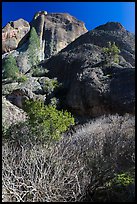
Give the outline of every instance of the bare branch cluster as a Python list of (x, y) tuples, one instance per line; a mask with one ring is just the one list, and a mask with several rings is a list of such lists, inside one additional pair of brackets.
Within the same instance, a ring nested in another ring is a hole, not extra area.
[(73, 131), (63, 135), (63, 137), (60, 141), (50, 144), (41, 145), (43, 144), (28, 145), (22, 144), (22, 146), (18, 146), (10, 141), (4, 141), (2, 149), (2, 178), (3, 182), (2, 185), (3, 202), (11, 201), (12, 202), (69, 202), (83, 201), (87, 195), (87, 191), (90, 191), (93, 195), (97, 189), (105, 187), (106, 182), (113, 178), (115, 173), (121, 172), (122, 170), (127, 171), (133, 168), (135, 164), (135, 160), (134, 121), (134, 117), (129, 115), (123, 116), (114, 115), (114, 116), (103, 117), (95, 119), (83, 126), (77, 128)]

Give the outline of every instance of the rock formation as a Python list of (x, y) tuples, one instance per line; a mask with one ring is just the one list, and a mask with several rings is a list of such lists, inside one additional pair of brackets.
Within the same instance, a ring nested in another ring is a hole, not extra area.
[[(108, 24), (99, 27), (81, 36), (56, 55), (49, 59), (49, 60), (42, 63), (45, 67), (49, 69), (49, 77), (57, 77), (59, 81), (63, 83), (65, 88), (65, 103), (70, 109), (79, 114), (83, 114), (87, 115), (96, 116), (101, 115), (107, 113), (112, 113), (117, 112), (123, 114), (127, 112), (134, 113), (135, 91), (135, 79), (134, 77), (135, 71), (133, 67), (135, 62), (134, 63), (135, 56), (134, 54), (135, 50), (135, 46), (134, 35), (125, 30), (119, 23), (106, 23)], [(112, 67), (104, 67), (102, 63), (102, 47), (106, 46), (108, 41), (115, 42), (121, 51), (120, 56), (120, 61), (119, 65), (114, 63)]]
[(44, 77), (28, 77), (28, 80), (24, 83), (17, 83), (3, 84), (2, 89), (2, 95), (13, 104), (20, 108), (23, 108), (23, 104), (25, 99), (30, 99), (37, 100), (41, 99), (41, 100), (45, 101), (46, 96), (43, 91), (43, 87), (39, 82), (40, 80), (46, 78)]
[[(96, 116), (108, 113), (118, 113), (123, 114), (127, 112), (130, 113), (134, 113), (134, 102), (135, 98), (134, 93), (134, 81), (135, 49), (135, 35), (129, 32), (118, 22), (110, 22), (100, 26), (88, 32), (83, 23), (72, 16), (68, 14), (58, 13), (53, 13), (49, 14), (44, 11), (36, 13), (30, 24), (31, 27), (35, 27), (41, 43), (41, 50), (44, 60), (40, 64), (43, 68), (47, 68), (49, 71), (45, 76), (52, 78), (56, 77), (62, 83), (64, 88), (63, 95), (59, 98), (63, 99), (63, 105), (69, 108), (77, 114), (85, 115)], [(113, 63), (111, 68), (103, 66), (102, 55), (102, 48), (106, 46), (109, 41), (115, 42), (119, 49), (120, 49), (119, 64)], [(31, 77), (23, 88), (19, 88), (21, 96), (27, 94), (28, 97), (35, 98), (36, 93), (38, 95), (42, 93), (42, 88), (38, 81), (32, 77)], [(27, 51), (22, 51), (26, 45), (27, 41), (12, 53), (16, 57), (17, 63), (22, 72), (27, 73), (30, 68), (27, 59)], [(5, 26), (9, 27), (13, 26), (13, 28), (19, 30), (22, 24), (28, 28), (24, 20), (19, 20)], [(13, 102), (12, 98), (17, 99), (16, 95), (14, 91), (6, 96)], [(16, 105), (20, 107), (18, 101), (14, 100)], [(37, 86), (39, 86), (39, 91), (35, 90)], [(34, 88), (32, 89), (32, 83)]]
[(42, 44), (42, 49), (44, 53), (44, 58), (48, 58), (57, 53), (62, 49), (66, 47), (67, 45), (73, 41), (78, 37), (83, 34), (87, 32), (87, 30), (85, 27), (84, 23), (78, 20), (72, 16), (66, 13), (50, 13), (38, 12), (33, 19), (30, 24), (31, 26), (35, 27), (36, 30), (40, 38), (41, 46)]
[(23, 19), (19, 19), (19, 20), (9, 22), (2, 30), (2, 53), (5, 53), (16, 49), (17, 48), (20, 41), (29, 31), (30, 30), (30, 26), (28, 22)]
[[(22, 19), (20, 19), (7, 24), (2, 30), (3, 34), (3, 38), (2, 43), (3, 47), (2, 49), (3, 53), (8, 52), (14, 50), (12, 53), (16, 58), (19, 69), (24, 73), (25, 73), (30, 69), (30, 65), (28, 61), (28, 54), (27, 49), (29, 36), (29, 32), (28, 32), (32, 26), (35, 28), (40, 39), (40, 44), (41, 48), (39, 52), (39, 57), (38, 55), (40, 61), (46, 59), (44, 58), (49, 58), (53, 55), (57, 53), (62, 49), (81, 35), (87, 32), (87, 30), (85, 27), (84, 23), (78, 20), (72, 16), (68, 14), (58, 13), (49, 14), (48, 15), (46, 11), (42, 11), (35, 14), (32, 21), (31, 20), (30, 24)], [(11, 33), (9, 35), (5, 34), (7, 33)]]

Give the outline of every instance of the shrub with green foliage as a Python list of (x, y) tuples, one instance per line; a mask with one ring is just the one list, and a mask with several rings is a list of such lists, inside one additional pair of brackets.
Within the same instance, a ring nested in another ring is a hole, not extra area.
[(56, 107), (51, 105), (45, 106), (43, 102), (41, 101), (39, 101), (27, 100), (24, 105), (24, 109), (27, 113), (29, 117), (29, 123), (31, 126), (31, 131), (38, 136), (40, 140), (43, 139), (47, 141), (50, 140), (56, 140), (60, 139), (61, 133), (65, 132), (70, 127), (68, 126), (73, 125), (75, 124), (74, 119), (70, 113), (66, 111), (60, 110), (62, 111), (57, 110)]
[(19, 72), (19, 70), (15, 59), (11, 54), (6, 58), (4, 59), (2, 67), (3, 67), (3, 78), (9, 78), (16, 79)]
[(26, 82), (27, 81), (27, 77), (23, 74), (19, 75), (19, 77), (17, 79), (18, 82)]
[(57, 88), (61, 86), (62, 85), (58, 83), (57, 79), (48, 79), (50, 80), (45, 80), (44, 86), (43, 87), (43, 91), (49, 94), (51, 93)]
[(45, 76), (46, 73), (48, 73), (48, 70), (39, 66), (36, 66), (32, 67), (32, 76), (34, 77), (38, 77)]
[(37, 64), (38, 64), (39, 60), (39, 57), (38, 57), (40, 49), (40, 41), (36, 31), (34, 27), (32, 27), (30, 33), (29, 41), (28, 50), (29, 56), (28, 56), (30, 64), (32, 65), (30, 66), (33, 66)]
[(133, 179), (131, 175), (128, 174), (130, 173), (125, 172), (127, 173), (122, 173), (118, 174), (113, 178), (111, 182), (111, 186), (115, 185), (116, 186), (127, 186), (133, 183), (134, 181), (134, 177)]
[[(133, 203), (133, 199), (135, 195), (134, 189), (135, 183), (134, 173), (132, 171), (134, 170), (130, 169), (130, 173), (128, 172), (119, 173), (115, 174), (114, 175), (113, 179), (106, 183), (106, 187), (104, 189), (107, 194), (109, 199), (108, 201), (112, 201), (113, 199), (113, 202), (118, 202), (116, 201), (123, 202), (127, 202), (131, 200), (132, 200)], [(99, 197), (99, 194), (98, 195)], [(105, 194), (104, 195), (105, 197)]]
[(55, 97), (54, 97), (50, 99), (50, 104), (57, 107), (57, 106), (59, 102), (59, 100)]
[(119, 63), (119, 55), (120, 51), (118, 47), (116, 45), (114, 41), (113, 44), (110, 42), (108, 42), (108, 46), (103, 48), (103, 54), (106, 64), (109, 64), (107, 65), (111, 66), (112, 62)]

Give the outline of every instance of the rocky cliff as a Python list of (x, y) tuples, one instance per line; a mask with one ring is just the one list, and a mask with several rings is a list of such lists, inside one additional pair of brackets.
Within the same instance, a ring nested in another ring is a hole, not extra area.
[[(41, 49), (40, 60), (51, 57), (53, 55), (57, 53), (78, 37), (83, 34), (87, 32), (87, 30), (83, 22), (68, 14), (64, 13), (49, 13), (49, 14), (45, 11), (41, 12), (39, 12), (35, 14), (31, 22), (29, 23), (26, 21), (22, 19), (8, 23), (2, 30), (2, 53), (5, 53), (14, 50), (18, 47), (19, 48), (19, 53), (15, 52), (17, 56), (20, 55), (20, 52), (24, 51), (24, 45), (27, 46), (27, 42), (29, 37), (29, 33), (30, 27), (34, 27), (35, 28), (40, 39)], [(20, 64), (20, 60), (18, 59), (18, 60)], [(23, 59), (24, 60), (25, 56)]]
[(43, 12), (45, 13), (37, 13), (33, 19), (30, 24), (31, 26), (35, 27), (36, 30), (40, 38), (40, 40), (43, 52), (44, 52), (44, 58), (48, 58), (57, 53), (62, 49), (66, 47), (67, 45), (73, 41), (78, 37), (83, 34), (87, 32), (87, 30), (85, 27), (84, 23), (81, 21), (80, 21), (69, 14), (65, 13), (48, 13), (50, 14)]
[[(62, 102), (64, 103), (78, 114), (84, 114), (88, 115), (95, 116), (101, 115), (107, 113), (112, 113), (117, 112), (121, 114), (127, 112), (134, 113), (135, 91), (135, 72), (134, 68), (135, 58), (135, 42), (134, 35), (125, 30), (125, 28), (120, 24), (116, 22), (112, 22), (98, 27), (93, 30), (88, 32), (81, 36), (69, 45), (59, 53), (47, 61), (43, 62), (43, 66), (49, 69), (49, 77), (57, 77), (59, 81), (63, 83), (65, 88), (65, 100)], [(106, 46), (109, 41), (116, 43), (120, 50), (119, 65), (114, 63), (111, 67), (107, 67), (103, 66), (102, 55), (102, 48)]]
[(8, 23), (2, 30), (2, 48), (3, 58), (8, 55), (9, 51), (15, 57), (20, 70), (24, 73), (25, 73), (30, 69), (30, 65), (28, 59), (28, 53), (27, 49), (28, 45), (28, 41), (30, 32), (29, 32), (31, 27), (35, 28), (40, 40), (40, 51), (36, 51), (39, 52), (38, 57), (40, 61), (46, 59), (44, 58), (49, 58), (53, 55), (57, 53), (62, 49), (81, 35), (87, 32), (87, 30), (83, 22), (78, 20), (72, 16), (68, 14), (60, 13), (51, 13), (47, 14), (47, 13), (48, 12), (45, 11), (41, 12), (37, 12), (30, 23), (22, 19)]

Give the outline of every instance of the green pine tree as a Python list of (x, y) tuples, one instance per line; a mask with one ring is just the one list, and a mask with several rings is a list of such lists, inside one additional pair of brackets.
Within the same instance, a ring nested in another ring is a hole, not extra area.
[(16, 79), (19, 73), (19, 69), (18, 69), (16, 61), (14, 57), (10, 54), (7, 58), (4, 59), (2, 67), (3, 67), (3, 78), (9, 78)]
[(31, 67), (32, 67), (37, 64), (38, 64), (39, 60), (39, 57), (38, 57), (40, 50), (40, 41), (36, 31), (34, 27), (32, 27), (30, 33), (29, 42), (28, 49), (29, 61), (31, 65)]
[(114, 41), (113, 44), (110, 42), (108, 42), (108, 46), (103, 48), (103, 54), (106, 64), (110, 66), (111, 68), (112, 62), (119, 63), (119, 55), (120, 51), (118, 47), (116, 45)]

